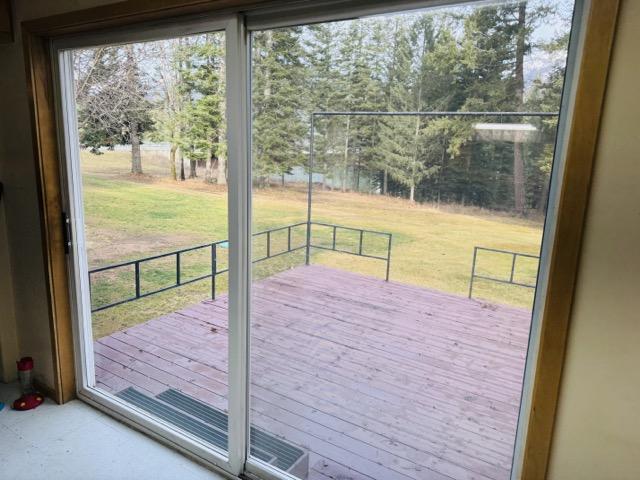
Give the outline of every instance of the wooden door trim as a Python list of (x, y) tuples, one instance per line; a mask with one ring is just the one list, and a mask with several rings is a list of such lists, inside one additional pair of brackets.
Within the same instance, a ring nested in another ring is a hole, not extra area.
[(583, 53), (578, 74), (577, 87), (565, 160), (565, 168), (561, 189), (553, 245), (549, 267), (547, 292), (542, 317), (538, 351), (532, 388), (530, 415), (528, 421), (522, 458), (521, 479), (536, 480), (545, 478), (548, 465), (571, 315), (594, 161), (595, 157), (620, 0), (592, 0), (588, 14), (584, 36)]

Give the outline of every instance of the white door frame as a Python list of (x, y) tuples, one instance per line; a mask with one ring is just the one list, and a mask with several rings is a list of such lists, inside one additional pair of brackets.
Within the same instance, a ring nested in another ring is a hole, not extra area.
[[(56, 40), (51, 46), (55, 83), (60, 155), (64, 160), (61, 177), (64, 209), (68, 212), (72, 235), (68, 265), (73, 322), (78, 396), (85, 401), (226, 475), (237, 476), (243, 472), (247, 448), (247, 323), (248, 293), (251, 263), (246, 261), (250, 256), (250, 204), (249, 185), (245, 179), (251, 178), (248, 142), (249, 137), (247, 81), (247, 47), (243, 16), (235, 15), (176, 18), (169, 22), (162, 22), (90, 35), (72, 36)], [(96, 388), (87, 261), (85, 245), (82, 186), (73, 77), (72, 49), (103, 45), (157, 40), (214, 31), (225, 32), (227, 121), (229, 166), (228, 218), (229, 228), (229, 391), (228, 401), (229, 417), (229, 451), (225, 452), (116, 397)]]

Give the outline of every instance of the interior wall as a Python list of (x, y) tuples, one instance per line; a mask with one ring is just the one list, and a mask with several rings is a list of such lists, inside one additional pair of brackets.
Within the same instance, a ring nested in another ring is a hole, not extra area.
[[(4, 204), (4, 200), (0, 196), (0, 381), (7, 382), (15, 380), (16, 374), (15, 361), (18, 354), (18, 344), (15, 319), (13, 282), (11, 268)], [(3, 177), (1, 166), (0, 167), (0, 183)]]
[[(0, 93), (0, 179), (4, 185), (3, 205), (6, 217), (6, 242), (0, 243), (0, 327), (7, 344), (1, 344), (2, 355), (9, 359), (16, 356), (31, 355), (35, 361), (35, 378), (51, 388), (54, 383), (54, 377), (48, 313), (37, 189), (23, 52), (20, 27), (21, 21), (114, 2), (109, 0), (15, 0), (14, 7), (15, 43), (0, 44)], [(15, 364), (10, 360), (10, 366), (2, 365), (10, 371), (15, 370)], [(12, 329), (18, 332), (12, 338), (8, 334)], [(8, 262), (2, 263), (3, 254), (8, 256)]]
[(640, 46), (640, 1), (622, 0), (605, 103), (578, 277), (577, 290), (572, 315), (549, 471), (549, 479), (636, 479), (640, 478), (640, 368), (640, 130), (637, 125), (640, 114), (640, 97), (637, 90), (640, 68), (638, 53)]

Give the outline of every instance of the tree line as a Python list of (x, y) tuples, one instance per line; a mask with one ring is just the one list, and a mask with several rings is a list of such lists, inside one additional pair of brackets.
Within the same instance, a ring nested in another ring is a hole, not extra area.
[[(570, 22), (568, 18), (569, 3), (540, 0), (524, 3), (505, 3), (480, 8), (462, 7), (431, 13), (415, 13), (261, 31), (252, 33), (252, 150), (255, 182), (262, 185), (308, 164), (310, 114), (315, 111), (370, 111), (557, 112), (560, 105)], [(315, 171), (337, 179), (341, 191), (358, 190), (360, 174), (370, 178), (379, 193), (406, 197), (411, 200), (468, 204), (493, 209), (509, 209), (521, 214), (545, 207), (557, 121), (556, 117), (518, 117), (508, 118), (437, 116), (392, 117), (354, 116), (317, 117), (315, 137)], [(198, 167), (204, 168), (204, 182), (226, 184), (224, 36), (219, 32), (164, 41), (84, 50), (75, 56), (79, 132), (82, 146), (96, 151), (119, 144), (132, 144), (131, 173), (142, 173), (139, 144), (143, 138), (169, 143), (173, 178), (177, 180), (198, 176)], [(525, 67), (533, 51), (546, 61), (538, 73)], [(504, 122), (497, 137), (478, 131), (480, 123), (493, 125)], [(553, 18), (556, 31), (542, 35), (538, 31)], [(532, 133), (525, 137), (517, 125), (526, 125)]]

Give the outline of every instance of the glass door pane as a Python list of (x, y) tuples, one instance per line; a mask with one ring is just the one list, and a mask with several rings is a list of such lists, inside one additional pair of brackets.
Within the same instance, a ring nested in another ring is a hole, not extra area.
[(303, 478), (396, 479), (507, 479), (510, 474), (531, 317), (574, 2), (530, 2), (491, 2), (252, 32), (253, 277), (251, 311), (251, 453), (255, 464)]
[(146, 42), (107, 45), (71, 50), (74, 95), (70, 104), (78, 127), (69, 138), (77, 138), (70, 173), (78, 223), (79, 275), (85, 275), (91, 298), (86, 298), (84, 326), (90, 331), (90, 358), (84, 358), (92, 374), (87, 385), (111, 396), (182, 432), (192, 440), (223, 451), (228, 450), (228, 295), (229, 243), (228, 230), (225, 56), (225, 32), (212, 32)]

